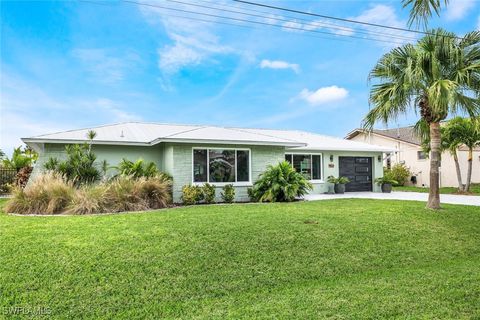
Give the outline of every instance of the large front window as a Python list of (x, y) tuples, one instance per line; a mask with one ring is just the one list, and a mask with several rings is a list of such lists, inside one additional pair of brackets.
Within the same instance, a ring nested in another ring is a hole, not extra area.
[(193, 181), (199, 183), (205, 182), (216, 183), (225, 183), (246, 182), (250, 182), (250, 151), (245, 149), (224, 149), (220, 148), (202, 149), (193, 149)]
[(321, 164), (322, 162), (320, 154), (285, 154), (285, 160), (289, 162), (294, 167), (296, 171), (302, 174), (306, 179), (311, 180), (322, 180), (322, 175)]

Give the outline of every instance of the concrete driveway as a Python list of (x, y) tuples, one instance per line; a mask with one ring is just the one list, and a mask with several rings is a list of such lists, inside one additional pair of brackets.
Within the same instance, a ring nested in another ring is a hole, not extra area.
[[(389, 194), (387, 193), (363, 192), (350, 192), (343, 194), (311, 194), (304, 197), (305, 201), (327, 200), (343, 198), (357, 198), (372, 199), (395, 200), (420, 201), (426, 202), (428, 198), (428, 193), (408, 192), (393, 192)], [(457, 195), (447, 194), (440, 194), (441, 203), (480, 206), (480, 196)]]

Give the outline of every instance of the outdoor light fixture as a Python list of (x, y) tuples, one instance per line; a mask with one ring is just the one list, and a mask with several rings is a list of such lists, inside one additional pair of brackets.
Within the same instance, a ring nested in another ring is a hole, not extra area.
[(330, 155), (330, 162), (333, 162), (334, 158), (334, 156), (332, 155)]
[(380, 162), (382, 161), (382, 156), (380, 155), (379, 154), (377, 158), (379, 163)]

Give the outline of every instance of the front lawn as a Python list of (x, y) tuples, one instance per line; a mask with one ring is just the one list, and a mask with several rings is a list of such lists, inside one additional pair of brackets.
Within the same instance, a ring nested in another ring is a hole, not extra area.
[(472, 319), (480, 316), (480, 207), (444, 205), (445, 209), (435, 212), (424, 209), (425, 203), (356, 199), (278, 204), (249, 204), (184, 207), (153, 212), (90, 216), (26, 217), (0, 214), (0, 297), (4, 315), (18, 307), (49, 311), (45, 318), (85, 318), (150, 319), (171, 318), (197, 319), (254, 318), (321, 318), (344, 319), (379, 318), (437, 318)]
[[(417, 192), (428, 193), (430, 188), (411, 186), (395, 186), (397, 187), (393, 187), (393, 191), (394, 191)], [(458, 188), (454, 187), (443, 187), (441, 188), (440, 189), (440, 193), (443, 194), (458, 194)], [(472, 195), (480, 195), (480, 184), (472, 184), (470, 187), (470, 191)]]

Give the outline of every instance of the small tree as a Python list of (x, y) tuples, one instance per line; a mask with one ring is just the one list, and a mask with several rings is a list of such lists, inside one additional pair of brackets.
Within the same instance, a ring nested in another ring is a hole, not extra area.
[(5, 157), (2, 161), (4, 167), (14, 169), (18, 172), (21, 168), (30, 166), (37, 160), (38, 154), (33, 150), (29, 148), (22, 150), (21, 146), (14, 149), (11, 158)]

